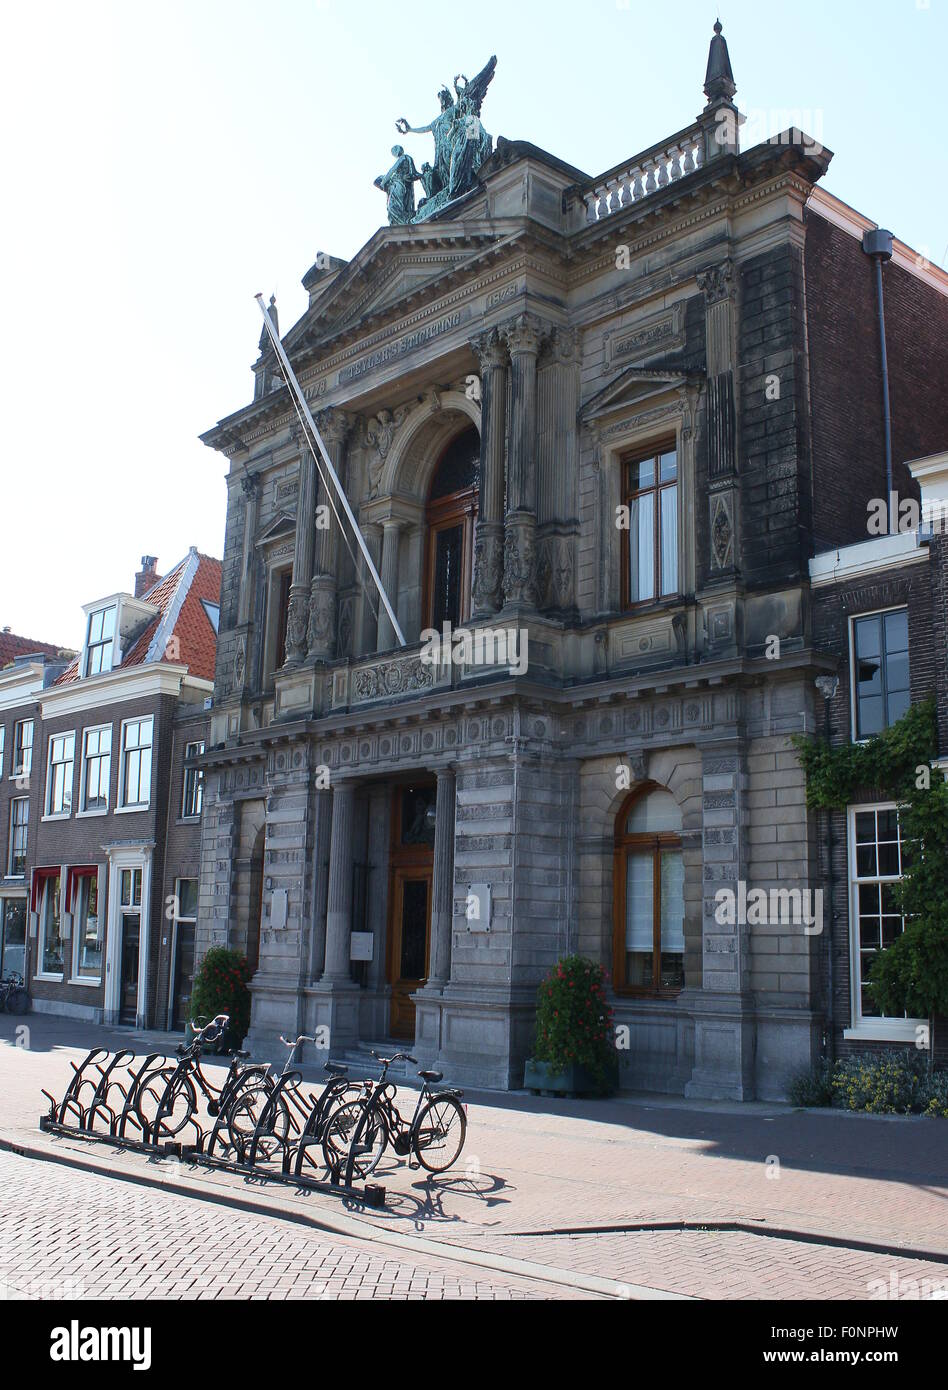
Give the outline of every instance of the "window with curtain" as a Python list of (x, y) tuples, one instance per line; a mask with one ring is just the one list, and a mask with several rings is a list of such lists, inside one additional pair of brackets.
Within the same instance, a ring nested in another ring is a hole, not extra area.
[(675, 595), (679, 592), (679, 476), (677, 450), (674, 441), (669, 441), (643, 455), (637, 453), (622, 460), (622, 502), (628, 510), (628, 528), (622, 531), (623, 567), (623, 606), (630, 606)]
[(73, 977), (79, 979), (100, 979), (102, 973), (103, 923), (98, 896), (98, 878), (96, 872), (76, 873), (73, 889), (73, 926), (74, 946)]
[(655, 786), (631, 795), (616, 820), (614, 887), (615, 923), (614, 946), (614, 981), (617, 992), (653, 994), (675, 993), (684, 986), (684, 876), (681, 842), (681, 813), (671, 792)]

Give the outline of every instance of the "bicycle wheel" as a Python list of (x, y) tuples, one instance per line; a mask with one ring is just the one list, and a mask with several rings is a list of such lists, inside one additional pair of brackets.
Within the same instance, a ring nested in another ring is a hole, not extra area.
[[(260, 1087), (238, 1094), (228, 1114), (226, 1121), (234, 1147), (242, 1146), (245, 1156), (249, 1161), (251, 1143), (264, 1110), (271, 1098), (270, 1093)], [(260, 1132), (252, 1159), (253, 1163), (263, 1163), (282, 1157), (288, 1137), (294, 1128), (292, 1118), (286, 1101), (281, 1094), (271, 1103), (265, 1129)]]
[(466, 1115), (460, 1102), (454, 1096), (433, 1097), (429, 1100), (420, 1113), (413, 1129), (412, 1140), (415, 1154), (422, 1166), (432, 1172), (443, 1172), (455, 1163), (464, 1145), (466, 1133)]
[(337, 1174), (347, 1171), (351, 1159), (351, 1180), (355, 1178), (363, 1180), (374, 1171), (387, 1145), (389, 1137), (388, 1128), (383, 1112), (373, 1109), (362, 1124), (366, 1109), (361, 1101), (346, 1103), (333, 1112), (326, 1126), (323, 1137), (323, 1153), (326, 1166), (332, 1173)]
[[(149, 1141), (153, 1143), (174, 1138), (189, 1123), (197, 1108), (197, 1100), (193, 1084), (188, 1076), (179, 1079), (169, 1099), (165, 1100), (166, 1090), (174, 1075), (175, 1068), (167, 1068), (150, 1076), (136, 1098), (135, 1109), (144, 1132), (148, 1134)], [(158, 1112), (164, 1102), (158, 1135), (153, 1132)]]
[(29, 997), (25, 988), (16, 987), (6, 997), (5, 1006), (7, 1013), (19, 1015), (25, 1014), (28, 1009)]

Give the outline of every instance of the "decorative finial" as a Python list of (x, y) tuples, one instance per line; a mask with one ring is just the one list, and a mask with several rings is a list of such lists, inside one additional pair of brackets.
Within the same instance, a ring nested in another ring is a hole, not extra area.
[[(274, 352), (265, 325), (261, 332), (259, 343), (259, 350), (261, 353)], [(278, 336), (279, 334), (279, 329), (275, 295), (271, 294), (268, 312), (271, 321)]]
[(723, 36), (721, 23), (718, 18), (714, 25), (714, 35), (710, 44), (704, 91), (710, 103), (732, 99), (737, 89), (732, 70), (726, 41)]

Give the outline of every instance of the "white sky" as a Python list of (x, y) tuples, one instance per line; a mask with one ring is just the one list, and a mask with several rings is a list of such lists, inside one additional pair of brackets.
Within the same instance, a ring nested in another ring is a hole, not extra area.
[[(703, 104), (704, 65), (717, 5), (697, 0), (645, 4), (642, 0), (400, 0), (166, 0), (159, 6), (136, 0), (7, 0), (2, 6), (5, 58), (0, 88), (4, 206), (0, 244), (9, 317), (2, 339), (3, 431), (0, 549), (0, 624), (33, 638), (80, 645), (82, 603), (130, 585), (143, 553), (156, 554), (163, 573), (194, 544), (207, 553), (223, 553), (224, 461), (197, 441), (197, 434), (250, 399), (260, 320), (252, 294), (276, 292), (283, 332), (306, 308), (300, 278), (322, 250), (349, 259), (384, 220), (384, 199), (372, 179), (389, 167), (397, 115), (423, 125), (437, 113), (436, 91), (460, 69), (472, 77), (495, 51), (499, 65), (482, 114), (489, 132), (533, 141), (594, 175), (691, 122)], [(948, 155), (943, 116), (948, 30), (948, 0), (728, 0), (719, 7), (738, 85), (738, 103), (768, 134), (795, 122), (836, 152), (825, 186), (941, 265), (948, 255)], [(430, 136), (403, 138), (418, 163), (430, 156)]]

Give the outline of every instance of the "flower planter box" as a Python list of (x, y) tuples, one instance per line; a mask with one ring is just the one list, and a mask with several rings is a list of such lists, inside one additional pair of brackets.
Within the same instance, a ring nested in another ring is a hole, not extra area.
[(615, 1090), (618, 1082), (618, 1063), (608, 1069), (605, 1086), (598, 1085), (596, 1078), (586, 1068), (574, 1064), (561, 1071), (554, 1071), (548, 1063), (529, 1058), (525, 1064), (524, 1088), (541, 1095), (588, 1096), (607, 1096)]

